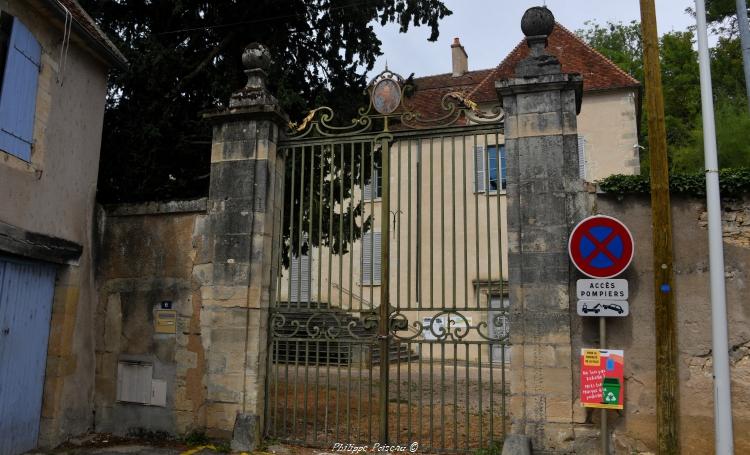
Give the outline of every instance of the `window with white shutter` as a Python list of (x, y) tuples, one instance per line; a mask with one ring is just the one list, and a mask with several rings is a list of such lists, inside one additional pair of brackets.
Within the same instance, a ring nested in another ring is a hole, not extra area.
[(507, 174), (505, 148), (503, 144), (499, 146), (492, 145), (486, 147), (477, 145), (474, 149), (474, 166), (475, 170), (474, 191), (478, 193), (484, 192), (487, 187), (490, 193), (494, 193), (498, 192), (498, 188), (505, 191), (507, 180)]
[(310, 302), (311, 277), (310, 262), (310, 255), (302, 255), (301, 257), (292, 257), (290, 268), (290, 301), (295, 303)]
[(485, 148), (482, 146), (476, 146), (474, 153), (475, 177), (475, 186), (474, 188), (475, 192), (484, 192), (485, 188), (485, 179), (486, 181), (485, 172)]
[(361, 283), (364, 285), (379, 285), (381, 282), (381, 232), (368, 232), (362, 238), (362, 264)]
[(585, 137), (579, 134), (578, 139), (578, 156), (579, 178), (586, 180), (586, 165), (585, 142)]
[[(30, 161), (38, 82), (41, 60), (41, 46), (28, 29), (20, 20), (3, 13), (0, 17), (0, 33), (4, 35), (3, 46), (2, 77), (0, 91), (0, 149), (25, 161)], [(8, 38), (8, 27), (10, 31)]]

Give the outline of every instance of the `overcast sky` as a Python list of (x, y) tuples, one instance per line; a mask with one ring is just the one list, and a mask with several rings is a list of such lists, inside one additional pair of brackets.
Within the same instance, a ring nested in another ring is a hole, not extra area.
[[(435, 42), (428, 42), (429, 31), (427, 27), (410, 28), (407, 34), (398, 34), (398, 26), (391, 24), (385, 27), (377, 27), (378, 38), (383, 42), (384, 55), (379, 58), (371, 74), (376, 74), (383, 70), (387, 59), (389, 68), (405, 77), (414, 72), (416, 77), (451, 72), (451, 59), (450, 45), (454, 37), (459, 37), (469, 56), (469, 69), (474, 70), (495, 67), (523, 37), (520, 27), (521, 16), (528, 7), (542, 5), (544, 0), (443, 0), (453, 14), (440, 22), (440, 38)], [(608, 21), (627, 23), (640, 18), (639, 0), (546, 0), (547, 5), (561, 24), (574, 31), (585, 27), (584, 23), (590, 19), (604, 25)], [(687, 7), (694, 7), (694, 0), (656, 0), (657, 16), (659, 34), (673, 30), (683, 30), (696, 23), (692, 17), (684, 12)]]

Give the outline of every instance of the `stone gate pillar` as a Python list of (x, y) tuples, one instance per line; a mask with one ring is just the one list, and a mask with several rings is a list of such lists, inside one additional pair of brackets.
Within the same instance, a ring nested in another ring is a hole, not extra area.
[(228, 109), (206, 115), (214, 123), (211, 156), (210, 185), (208, 204), (208, 238), (211, 267), (205, 274), (201, 288), (202, 309), (201, 324), (202, 339), (206, 355), (206, 426), (209, 435), (226, 437), (233, 433), (232, 448), (236, 450), (250, 450), (258, 440), (263, 423), (267, 351), (267, 329), (269, 305), (276, 283), (277, 263), (274, 259), (279, 243), (283, 197), (284, 161), (277, 150), (280, 129), (285, 127), (287, 120), (276, 99), (266, 88), (266, 72), (271, 60), (267, 49), (256, 43), (245, 48), (242, 58), (248, 78), (247, 86), (232, 95)]
[(578, 199), (583, 187), (578, 175), (577, 130), (576, 117), (581, 105), (582, 79), (578, 74), (563, 74), (559, 60), (546, 52), (547, 38), (554, 28), (554, 18), (548, 8), (536, 7), (527, 11), (522, 20), (522, 28), (530, 48), (530, 55), (518, 64), (513, 78), (496, 82), (496, 89), (505, 110), (505, 139), (507, 158), (508, 235), (509, 239), (509, 290), (511, 314), (511, 397), (510, 401), (511, 433), (530, 436), (535, 451), (568, 452), (574, 448), (575, 434), (573, 424), (574, 402), (577, 391), (573, 390), (574, 357), (572, 351), (569, 285), (571, 273), (567, 251), (567, 240), (572, 224), (580, 220)]

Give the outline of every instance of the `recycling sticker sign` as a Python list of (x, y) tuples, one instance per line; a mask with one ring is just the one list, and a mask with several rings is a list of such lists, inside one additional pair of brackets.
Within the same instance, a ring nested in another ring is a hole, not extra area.
[(620, 350), (590, 349), (582, 349), (580, 358), (581, 366), (581, 389), (580, 394), (582, 407), (610, 409), (623, 409), (624, 397), (624, 352)]

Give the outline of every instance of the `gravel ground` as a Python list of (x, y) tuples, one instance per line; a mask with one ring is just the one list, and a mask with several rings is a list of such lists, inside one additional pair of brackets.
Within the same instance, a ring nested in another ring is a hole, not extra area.
[[(403, 452), (429, 453), (444, 449), (469, 452), (489, 445), (490, 431), (494, 442), (500, 441), (503, 434), (501, 368), (497, 365), (491, 370), (486, 366), (455, 366), (449, 362), (441, 371), (438, 364), (424, 361), (410, 363), (389, 366), (389, 440), (406, 448)], [(277, 372), (273, 369), (270, 390), (270, 437), (262, 451), (254, 454), (299, 455), (340, 454), (353, 455), (344, 446), (335, 451), (334, 444), (355, 444), (371, 450), (379, 435), (378, 402), (380, 369), (376, 366), (372, 370), (353, 367), (297, 367), (281, 364)], [(226, 442), (210, 447), (190, 447), (180, 440), (159, 436), (127, 438), (95, 433), (76, 438), (53, 450), (28, 452), (27, 455), (93, 455), (98, 454), (121, 455), (194, 455), (226, 453)]]
[[(488, 367), (467, 367), (448, 365), (441, 371), (435, 363), (431, 372), (428, 362), (423, 363), (420, 373), (418, 362), (411, 365), (390, 366), (388, 421), (390, 439), (402, 445), (409, 445), (415, 442), (425, 451), (436, 449), (463, 450), (489, 446), (491, 429), (494, 442), (503, 439), (503, 396), (501, 384), (502, 368), (494, 368), (491, 375)], [(331, 449), (334, 443), (366, 443), (377, 440), (379, 433), (378, 404), (380, 368), (375, 367), (370, 378), (370, 370), (344, 367), (308, 368), (282, 365), (270, 388), (271, 408), (270, 425), (272, 437), (301, 444), (309, 444)]]

